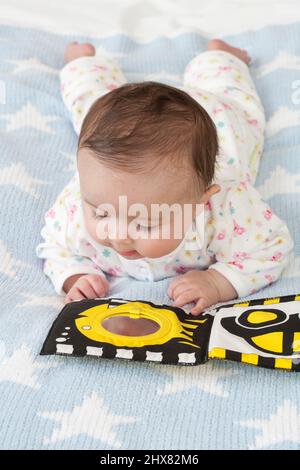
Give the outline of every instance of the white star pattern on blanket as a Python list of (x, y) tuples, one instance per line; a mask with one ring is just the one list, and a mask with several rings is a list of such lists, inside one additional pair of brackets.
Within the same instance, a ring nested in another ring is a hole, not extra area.
[(0, 366), (0, 382), (8, 381), (17, 384), (34, 388), (35, 389), (39, 389), (41, 385), (38, 380), (37, 371), (48, 369), (54, 367), (58, 367), (59, 364), (54, 362), (53, 360), (48, 361), (40, 359), (36, 361), (30, 350), (26, 345), (22, 345), (19, 349), (17, 349), (9, 356), (2, 356)]
[(54, 129), (48, 124), (54, 121), (56, 121), (60, 118), (57, 116), (45, 115), (41, 114), (37, 108), (30, 103), (28, 103), (20, 109), (14, 113), (4, 114), (0, 114), (0, 119), (5, 119), (9, 122), (6, 127), (6, 131), (13, 131), (23, 127), (31, 127), (37, 130), (51, 134), (55, 133)]
[(17, 162), (19, 163), (14, 163), (7, 167), (0, 169), (0, 185), (13, 185), (17, 188), (31, 195), (38, 199), (39, 195), (34, 187), (36, 185), (48, 185), (50, 182), (39, 179), (31, 177), (28, 173), (22, 162)]
[(300, 70), (300, 57), (296, 55), (289, 53), (285, 51), (280, 51), (274, 59), (268, 63), (264, 64), (257, 68), (254, 72), (257, 78), (262, 77), (266, 75), (281, 69)]
[(16, 307), (35, 306), (41, 306), (54, 307), (58, 310), (62, 309), (64, 304), (62, 298), (58, 296), (36, 295), (38, 294), (33, 293), (21, 292), (20, 295), (21, 297), (25, 297), (25, 300), (17, 304)]
[(122, 448), (122, 442), (118, 439), (115, 427), (126, 424), (134, 424), (139, 419), (129, 416), (121, 416), (113, 414), (105, 403), (105, 400), (99, 393), (93, 392), (90, 396), (86, 396), (83, 400), (81, 405), (77, 405), (70, 411), (39, 412), (38, 415), (51, 420), (58, 424), (58, 427), (55, 427), (50, 438), (44, 438), (44, 444), (54, 443), (60, 440), (69, 438), (81, 434), (86, 434), (94, 439), (98, 439), (114, 448)]
[(16, 276), (17, 269), (23, 266), (24, 267), (29, 265), (13, 257), (2, 240), (0, 240), (0, 272), (11, 278), (15, 278)]
[(30, 70), (36, 70), (53, 74), (58, 74), (58, 70), (51, 67), (43, 63), (38, 59), (34, 57), (30, 58), (21, 60), (8, 60), (8, 62), (13, 64), (17, 66), (16, 67), (13, 71), (13, 73), (19, 73), (24, 72)]
[(248, 447), (251, 449), (265, 449), (273, 446), (279, 443), (288, 442), (292, 442), (300, 444), (300, 413), (297, 406), (292, 403), (288, 400), (285, 400), (283, 404), (278, 406), (276, 411), (275, 409), (273, 413), (271, 413), (268, 419), (250, 419), (246, 421), (240, 421), (240, 424), (245, 427), (255, 429), (257, 432), (255, 440), (255, 444)]
[(239, 372), (236, 370), (226, 369), (218, 364), (208, 363), (200, 367), (195, 367), (179, 368), (171, 365), (166, 371), (166, 375), (172, 377), (172, 382), (166, 382), (163, 388), (158, 390), (158, 395), (168, 395), (195, 389), (203, 391), (209, 395), (213, 395), (226, 398), (228, 394), (224, 385), (220, 379), (233, 376)]
[(262, 196), (265, 200), (270, 199), (274, 196), (279, 194), (300, 193), (300, 175), (291, 173), (284, 168), (280, 166), (276, 166), (274, 170), (271, 172), (269, 177), (264, 180), (264, 183), (257, 188)]
[(300, 126), (300, 111), (291, 109), (286, 106), (282, 106), (278, 108), (268, 121), (266, 127), (266, 135), (270, 138), (274, 136), (278, 133), (285, 129), (296, 126)]

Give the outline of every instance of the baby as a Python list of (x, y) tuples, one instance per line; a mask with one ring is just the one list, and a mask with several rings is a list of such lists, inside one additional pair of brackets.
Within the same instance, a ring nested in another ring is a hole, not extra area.
[[(263, 147), (265, 119), (264, 111), (248, 69), (250, 60), (246, 51), (233, 47), (217, 38), (208, 42), (208, 50), (195, 56), (184, 70), (182, 88), (150, 81), (128, 84), (119, 66), (110, 58), (95, 55), (95, 48), (90, 44), (70, 43), (65, 50), (65, 65), (60, 74), (62, 98), (70, 113), (75, 130), (79, 135), (76, 173), (46, 214), (42, 232), (43, 242), (37, 246), (37, 256), (44, 259), (44, 272), (51, 279), (58, 294), (66, 295), (65, 302), (107, 296), (110, 287), (106, 276), (130, 276), (139, 280), (154, 281), (169, 277), (168, 294), (176, 307), (193, 302), (192, 315), (198, 315), (209, 306), (253, 293), (278, 279), (286, 265), (293, 243), (287, 227), (263, 200), (254, 186)], [(153, 207), (163, 208), (154, 214)]]

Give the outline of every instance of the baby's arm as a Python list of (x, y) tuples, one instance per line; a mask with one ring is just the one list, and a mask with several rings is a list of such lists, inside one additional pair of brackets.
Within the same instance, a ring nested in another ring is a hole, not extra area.
[(100, 276), (104, 279), (103, 286), (107, 285), (104, 273), (92, 260), (96, 250), (86, 241), (84, 236), (83, 221), (81, 215), (80, 195), (78, 191), (77, 174), (60, 194), (57, 198), (54, 204), (47, 212), (45, 216), (45, 224), (41, 232), (43, 242), (38, 245), (36, 249), (36, 253), (38, 257), (44, 259), (44, 273), (49, 277), (53, 284), (57, 294), (62, 295), (69, 292), (75, 282), (74, 276), (85, 277), (88, 275), (95, 275)]
[(221, 212), (219, 206), (215, 205), (215, 214), (213, 210), (214, 228), (214, 236), (208, 248), (215, 256), (216, 262), (209, 266), (209, 270), (217, 271), (230, 281), (240, 298), (255, 292), (278, 279), (288, 262), (288, 256), (293, 248), (293, 242), (286, 224), (280, 219), (262, 199), (258, 191), (249, 182), (243, 181), (228, 190), (223, 202)]
[(172, 280), (168, 288), (168, 294), (174, 301), (174, 305), (180, 307), (193, 301), (197, 304), (191, 311), (192, 315), (197, 315), (208, 307), (217, 303), (232, 300), (238, 297), (243, 297), (253, 293), (278, 279), (288, 262), (288, 255), (294, 246), (287, 227), (283, 221), (278, 218), (261, 198), (257, 190), (246, 182), (242, 182), (233, 188), (229, 188), (223, 201), (220, 194), (214, 195), (211, 199), (211, 214), (210, 227), (214, 234), (211, 241), (207, 247), (208, 252), (215, 257), (215, 262), (206, 270), (192, 270)]

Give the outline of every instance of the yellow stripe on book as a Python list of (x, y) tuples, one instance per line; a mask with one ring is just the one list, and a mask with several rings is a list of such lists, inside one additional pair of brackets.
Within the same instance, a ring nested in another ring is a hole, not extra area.
[(271, 304), (279, 303), (280, 302), (280, 298), (275, 298), (271, 299), (268, 299), (264, 301), (264, 305)]
[(281, 358), (277, 358), (276, 360), (275, 358), (275, 368), (287, 369), (291, 369), (292, 367), (292, 360), (290, 359)]
[(220, 358), (225, 359), (226, 355), (226, 349), (220, 348), (213, 348), (210, 352), (209, 350), (208, 356), (211, 358)]
[(248, 354), (242, 353), (242, 356), (241, 361), (245, 363), (256, 365), (258, 364), (258, 355), (254, 354)]
[(244, 307), (249, 306), (249, 302), (242, 302), (244, 303), (240, 303), (234, 304), (234, 307)]

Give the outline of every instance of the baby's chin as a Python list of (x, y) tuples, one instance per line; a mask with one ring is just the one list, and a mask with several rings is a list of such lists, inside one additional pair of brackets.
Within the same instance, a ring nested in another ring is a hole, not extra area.
[[(169, 254), (178, 246), (178, 242), (175, 244), (164, 244), (160, 245), (156, 244), (156, 246), (152, 246), (146, 247), (149, 249), (144, 249), (142, 253), (136, 250), (132, 250), (127, 252), (125, 251), (119, 250), (114, 247), (110, 247), (120, 256), (129, 260), (139, 259), (146, 258), (156, 260), (154, 259), (160, 258)], [(179, 244), (181, 241), (179, 239)]]

